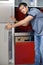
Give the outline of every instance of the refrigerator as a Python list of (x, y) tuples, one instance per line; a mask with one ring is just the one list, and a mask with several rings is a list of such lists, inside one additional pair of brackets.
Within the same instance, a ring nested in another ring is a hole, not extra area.
[(14, 28), (13, 28), (9, 30), (5, 29), (6, 24), (9, 22), (11, 24), (13, 24), (13, 22), (10, 18), (10, 16), (14, 16), (14, 6), (12, 5), (9, 4), (11, 3), (5, 3), (1, 5), (0, 3), (0, 65), (8, 65), (10, 63), (14, 63)]

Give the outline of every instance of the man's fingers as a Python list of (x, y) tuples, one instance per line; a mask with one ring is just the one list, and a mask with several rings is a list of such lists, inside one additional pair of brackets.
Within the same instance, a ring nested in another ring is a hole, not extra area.
[(14, 19), (14, 17), (12, 16), (9, 17), (12, 19)]
[(7, 23), (5, 27), (5, 29), (11, 29), (11, 24), (9, 23)]
[(12, 16), (9, 17), (13, 20), (16, 20), (16, 18)]
[(5, 29), (9, 30), (8, 29), (7, 25), (6, 24)]

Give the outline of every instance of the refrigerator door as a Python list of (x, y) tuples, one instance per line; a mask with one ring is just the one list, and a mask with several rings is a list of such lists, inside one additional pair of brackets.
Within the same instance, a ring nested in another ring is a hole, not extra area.
[(9, 60), (8, 53), (8, 30), (5, 29), (5, 25), (7, 24), (0, 24), (0, 65), (7, 65)]

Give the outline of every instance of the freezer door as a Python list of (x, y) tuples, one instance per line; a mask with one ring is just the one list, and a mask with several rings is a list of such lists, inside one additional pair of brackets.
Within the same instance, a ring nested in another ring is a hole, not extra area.
[(8, 55), (8, 30), (5, 29), (5, 25), (7, 24), (0, 24), (0, 65), (7, 65), (9, 60)]
[(13, 10), (13, 6), (8, 5), (10, 6), (6, 5), (8, 6), (2, 5), (0, 7), (0, 21), (1, 23), (6, 22), (4, 23), (9, 22), (13, 22), (10, 17), (11, 15), (12, 17), (14, 13)]

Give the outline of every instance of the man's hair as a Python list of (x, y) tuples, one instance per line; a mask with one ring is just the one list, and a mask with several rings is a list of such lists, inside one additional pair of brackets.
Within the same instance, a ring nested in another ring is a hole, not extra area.
[(26, 8), (27, 4), (23, 2), (19, 4), (19, 8), (21, 5), (24, 5)]

